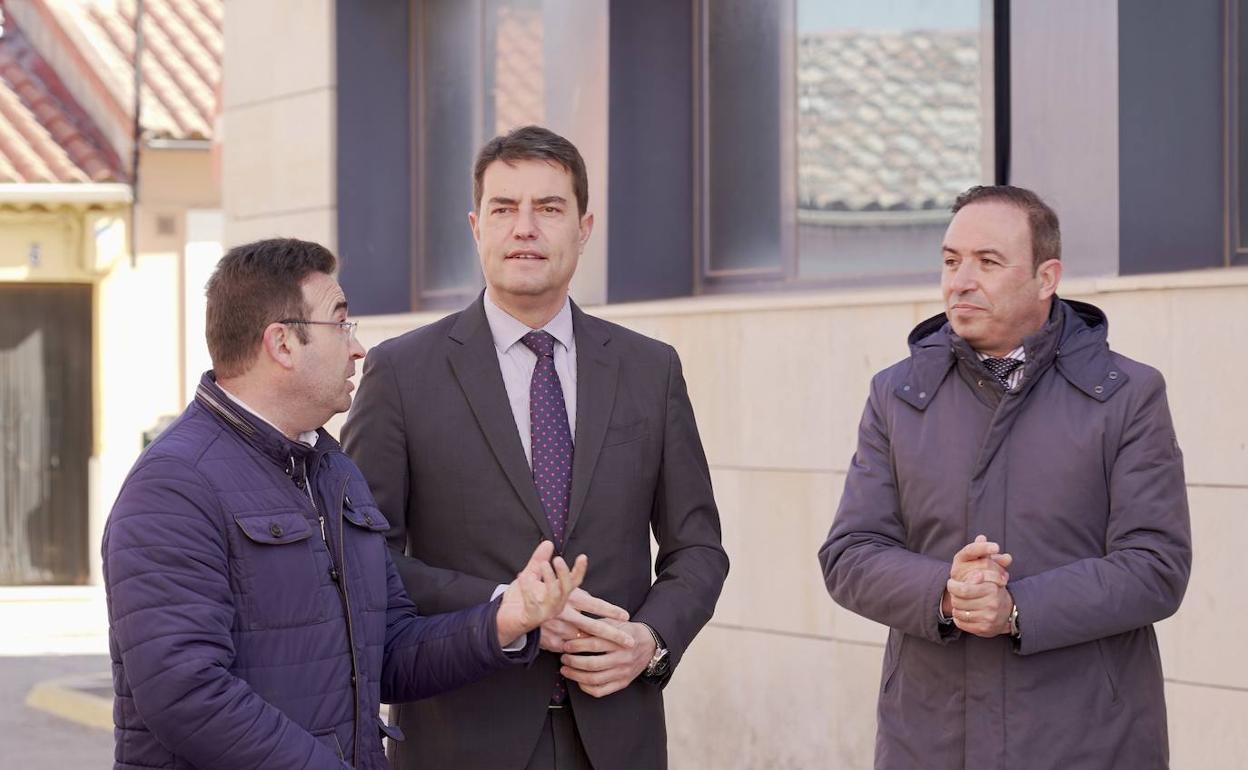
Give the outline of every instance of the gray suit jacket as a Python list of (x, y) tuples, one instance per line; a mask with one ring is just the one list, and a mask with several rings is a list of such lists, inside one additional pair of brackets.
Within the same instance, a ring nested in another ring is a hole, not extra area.
[[(498, 584), (510, 582), (540, 540), (551, 537), (509, 405), (481, 298), (465, 310), (381, 344), (369, 351), (356, 400), (343, 431), (343, 446), (361, 468), (392, 528), (388, 535), (407, 590), (423, 613), (443, 613), (487, 601)], [(572, 304), (577, 347), (577, 413), (571, 501), (564, 556), (590, 555), (585, 590), (630, 611), (634, 620), (650, 624), (666, 641), (674, 670), (691, 641), (712, 614), (728, 569), (706, 462), (676, 352), (669, 346), (584, 313)], [(532, 667), (507, 671), (451, 693), (400, 707), (398, 721), (407, 738), (396, 748), (395, 767), (523, 768), (536, 744), (559, 666), (557, 655), (543, 652)], [(598, 770), (666, 767), (666, 741), (661, 686), (638, 679), (623, 691), (596, 700), (569, 684), (575, 718), (589, 756)], [(651, 531), (659, 548), (651, 577)]]

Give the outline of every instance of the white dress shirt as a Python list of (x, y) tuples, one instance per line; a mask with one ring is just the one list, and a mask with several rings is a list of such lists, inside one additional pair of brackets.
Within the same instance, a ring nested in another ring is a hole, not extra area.
[[(532, 377), (537, 361), (537, 355), (520, 341), (523, 336), (534, 330), (496, 305), (487, 290), (484, 297), (484, 309), (493, 339), (504, 384), (526, 459), (531, 467), (532, 463), (531, 442), (530, 391)], [(576, 350), (570, 306), (570, 300), (566, 299), (562, 309), (541, 329), (551, 334), (556, 341), (554, 348), (554, 365), (561, 384), (571, 435), (575, 442), (576, 408)]]

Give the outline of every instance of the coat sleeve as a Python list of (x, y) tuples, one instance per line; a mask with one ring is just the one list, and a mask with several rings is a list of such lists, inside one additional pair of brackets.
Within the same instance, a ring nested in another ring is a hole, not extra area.
[(1087, 558), (1011, 582), (1009, 589), (1018, 608), (1022, 632), (1018, 652), (1028, 654), (1086, 642), (1140, 628), (1170, 616), (1177, 610), (1188, 584), (1192, 557), (1189, 515), (1182, 459), (1173, 428), (1161, 374), (1151, 369), (1131, 375), (1140, 385), (1128, 407), (1124, 430), (1109, 471), (1109, 514), (1104, 557)]
[(942, 643), (961, 635), (955, 626), (940, 626), (938, 611), (951, 563), (910, 551), (906, 546), (906, 535), (893, 468), (890, 439), (881, 408), (884, 382), (877, 374), (860, 423), (858, 441), (832, 528), (818, 553), (827, 589), (834, 600), (846, 609), (907, 634)]
[(523, 649), (516, 653), (503, 652), (497, 638), (497, 615), (501, 598), (451, 613), (421, 617), (405, 591), (394, 563), (388, 558), (388, 601), (385, 649), (381, 683), (381, 700), (386, 703), (401, 703), (429, 697), (478, 680), (499, 669), (517, 665), (528, 665), (536, 658), (539, 648), (539, 630), (530, 631)]
[(390, 358), (391, 349), (384, 343), (371, 349), (366, 358), (358, 391), (342, 431), (342, 447), (363, 473), (381, 511), (391, 525), (387, 539), (401, 578), (409, 594), (424, 612), (442, 612), (469, 607), (488, 601), (497, 587), (495, 582), (462, 572), (432, 566), (406, 554), (407, 526), (413, 482), (410, 475), (410, 446), (407, 440), (405, 406), (396, 371)]
[(332, 751), (252, 690), (248, 683), (229, 671), (236, 655), (230, 630), (236, 613), (230, 584), (227, 538), (218, 524), (215, 496), (194, 470), (175, 460), (156, 460), (142, 465), (127, 481), (111, 513), (103, 539), (103, 564), (114, 655), (120, 657), (136, 710), (161, 745), (198, 768), (347, 768)]
[(658, 547), (655, 565), (656, 578), (643, 603), (633, 615), (632, 620), (648, 624), (661, 636), (669, 651), (669, 678), (691, 641), (711, 617), (729, 569), (728, 557), (722, 546), (720, 521), (713, 495), (709, 471), (677, 353), (669, 347), (669, 363), (661, 465), (651, 515), (651, 525)]

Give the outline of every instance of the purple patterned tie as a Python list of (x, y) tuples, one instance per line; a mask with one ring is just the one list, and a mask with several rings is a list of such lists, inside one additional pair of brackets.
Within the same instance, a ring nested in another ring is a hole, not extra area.
[(534, 331), (525, 335), (521, 340), (537, 357), (530, 388), (531, 455), (533, 480), (552, 531), (558, 552), (562, 550), (570, 499), (573, 444), (561, 384), (553, 361), (555, 338), (546, 331)]
[[(537, 358), (530, 385), (531, 461), (533, 481), (553, 534), (557, 552), (562, 552), (570, 499), (573, 444), (562, 388), (554, 363), (554, 337), (546, 331), (532, 331), (520, 338), (523, 344), (535, 353)], [(550, 702), (560, 706), (566, 698), (566, 684), (560, 676)]]

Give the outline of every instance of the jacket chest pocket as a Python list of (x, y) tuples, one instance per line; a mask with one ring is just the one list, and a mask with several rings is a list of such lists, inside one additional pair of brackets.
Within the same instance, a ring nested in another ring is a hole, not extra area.
[(297, 510), (235, 515), (235, 522), (242, 536), (238, 538), (234, 562), (243, 594), (239, 609), (239, 625), (245, 629), (270, 629), (304, 625), (325, 620), (328, 615), (328, 605), (322, 596), (322, 582), (312, 544), (313, 528), (302, 512)]
[(647, 423), (643, 418), (629, 423), (608, 425), (594, 475), (595, 480), (620, 485), (631, 491), (649, 486), (641, 479), (640, 471), (643, 466), (643, 458), (647, 449), (650, 445), (647, 439), (649, 435)]
[(344, 544), (351, 557), (347, 566), (350, 587), (362, 589), (366, 610), (384, 610), (388, 605), (387, 574), (387, 546), (384, 534), (390, 528), (388, 522), (377, 506), (369, 499), (353, 500), (349, 492), (343, 499), (343, 530)]

